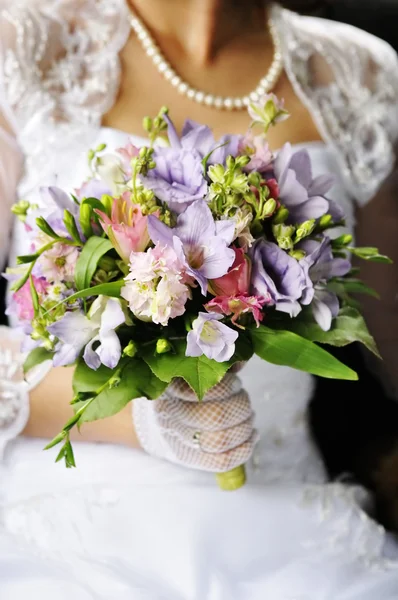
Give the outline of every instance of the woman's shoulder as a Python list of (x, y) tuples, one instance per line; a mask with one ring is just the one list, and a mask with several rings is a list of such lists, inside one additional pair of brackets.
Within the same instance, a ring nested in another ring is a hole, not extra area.
[(302, 16), (277, 7), (274, 13), (275, 22), (280, 35), (286, 70), (297, 93), (307, 106), (326, 141), (336, 150), (347, 184), (354, 196), (365, 201), (373, 196), (382, 182), (390, 173), (395, 162), (394, 147), (398, 140), (398, 57), (393, 48), (381, 39), (350, 25), (315, 17)]
[[(62, 113), (66, 120), (73, 118), (89, 118), (89, 109), (100, 117), (101, 109), (113, 100), (113, 94), (118, 85), (119, 68), (118, 55), (126, 40), (129, 30), (125, 0), (0, 0), (0, 94), (15, 115), (15, 119), (21, 130), (30, 123), (32, 116), (47, 110), (54, 115)], [(71, 115), (68, 111), (74, 109), (75, 113)]]

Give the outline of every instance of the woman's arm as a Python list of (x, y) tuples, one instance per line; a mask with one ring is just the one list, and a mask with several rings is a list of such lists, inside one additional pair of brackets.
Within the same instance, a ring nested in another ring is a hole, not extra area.
[[(69, 420), (73, 413), (70, 401), (73, 397), (72, 386), (73, 368), (58, 367), (52, 369), (44, 379), (30, 394), (30, 418), (22, 435), (51, 439), (61, 431), (65, 423)], [(130, 404), (125, 409), (115, 416), (93, 423), (84, 424), (79, 432), (75, 427), (71, 433), (71, 440), (115, 443), (135, 447), (139, 446), (134, 428)]]

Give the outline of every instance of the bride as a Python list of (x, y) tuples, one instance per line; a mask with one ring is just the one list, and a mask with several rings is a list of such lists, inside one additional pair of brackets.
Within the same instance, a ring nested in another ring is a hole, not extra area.
[[(368, 495), (361, 487), (330, 483), (308, 432), (306, 412), (315, 385), (310, 375), (252, 360), (239, 375), (253, 405), (242, 390), (223, 404), (181, 402), (178, 420), (200, 436), (182, 438), (176, 447), (169, 444), (173, 433), (160, 422), (171, 406), (141, 399), (114, 418), (84, 427), (74, 445), (78, 468), (70, 471), (54, 463), (54, 455), (41, 449), (62, 427), (70, 413), (72, 369), (43, 367), (29, 382), (29, 388), (18, 382), (19, 340), (14, 330), (3, 329), (1, 342), (0, 447), (4, 451), (0, 479), (0, 598), (5, 600), (65, 598), (104, 600), (216, 600), (227, 599), (258, 600), (395, 600), (398, 596), (398, 545), (367, 515)], [(272, 6), (263, 0), (8, 0), (1, 2), (0, 169), (0, 262), (14, 264), (16, 255), (26, 253), (23, 229), (16, 223), (11, 230), (10, 207), (18, 198), (37, 202), (39, 186), (53, 184), (72, 191), (85, 179), (87, 150), (105, 142), (110, 149), (124, 145), (130, 136), (133, 143), (142, 144), (141, 117), (156, 114), (162, 104), (168, 106), (179, 129), (186, 117), (211, 125), (216, 134), (244, 132), (249, 122), (244, 108), (245, 96), (272, 91), (284, 98), (292, 117), (270, 133), (271, 148), (279, 148), (287, 141), (311, 154), (315, 174), (335, 173), (334, 198), (343, 205), (350, 229), (356, 224), (357, 241), (372, 244), (381, 238), (383, 251), (393, 257), (398, 214), (388, 195), (398, 132), (398, 60), (392, 49), (382, 41), (354, 28), (288, 11), (296, 1)], [(367, 264), (363, 275), (381, 291), (383, 300), (363, 307), (385, 357), (385, 379), (397, 377), (394, 348), (397, 321), (395, 305), (396, 280), (382, 269), (379, 282)], [(244, 455), (248, 460), (248, 484), (236, 493), (222, 493), (216, 488), (211, 470), (231, 469)], [(303, 13), (314, 2), (302, 0)], [(217, 411), (221, 425), (214, 426)]]

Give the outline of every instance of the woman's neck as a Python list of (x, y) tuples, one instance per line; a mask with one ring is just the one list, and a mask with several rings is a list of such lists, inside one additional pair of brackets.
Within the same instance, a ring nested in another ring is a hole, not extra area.
[(153, 33), (156, 39), (170, 38), (180, 47), (180, 51), (186, 55), (197, 66), (204, 66), (210, 63), (227, 42), (250, 31), (254, 33), (264, 29), (264, 15), (266, 0), (128, 0), (133, 8)]

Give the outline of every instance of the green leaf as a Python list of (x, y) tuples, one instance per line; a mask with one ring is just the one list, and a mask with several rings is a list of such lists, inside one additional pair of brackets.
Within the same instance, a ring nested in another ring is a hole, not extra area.
[(174, 353), (155, 355), (153, 349), (148, 351), (144, 354), (143, 358), (157, 377), (164, 382), (169, 383), (175, 378), (182, 377), (189, 385), (201, 401), (209, 389), (210, 389), (220, 382), (223, 377), (233, 363), (242, 360), (239, 354), (230, 361), (225, 363), (219, 363), (202, 356), (196, 358), (185, 356), (186, 346), (186, 340), (180, 340), (173, 343)]
[(23, 367), (23, 371), (25, 375), (33, 368), (42, 363), (48, 360), (52, 360), (53, 353), (49, 351), (42, 347), (39, 347), (32, 350), (27, 357), (24, 363)]
[(111, 242), (107, 239), (94, 236), (89, 238), (84, 246), (82, 251), (76, 264), (75, 273), (75, 279), (77, 290), (83, 290), (89, 287), (97, 267), (99, 261), (103, 255), (113, 248)]
[(39, 257), (39, 254), (31, 254), (29, 255), (19, 255), (17, 258), (17, 265), (20, 265), (32, 263), (34, 261)]
[(392, 264), (393, 262), (389, 257), (380, 254), (377, 248), (373, 247), (362, 247), (360, 248), (350, 247), (345, 248), (354, 255), (364, 260), (375, 262), (388, 264)]
[(39, 303), (39, 299), (34, 283), (32, 276), (31, 275), (29, 279), (30, 285), (30, 291), (34, 312), (34, 316), (37, 317), (39, 313), (40, 307)]
[(304, 311), (300, 317), (291, 320), (288, 326), (285, 322), (282, 326), (303, 337), (312, 341), (339, 347), (345, 346), (355, 342), (359, 342), (366, 346), (371, 352), (380, 357), (378, 349), (375, 342), (368, 329), (364, 319), (357, 309), (349, 306), (341, 308), (339, 315), (333, 320), (331, 329), (327, 332), (323, 331), (314, 320), (310, 311)]
[(99, 200), (95, 198), (89, 197), (91, 198), (84, 198), (82, 202), (82, 204), (88, 204), (92, 209), (96, 209), (102, 211), (102, 212), (106, 212), (106, 210), (104, 204)]
[(361, 280), (357, 279), (337, 279), (329, 282), (327, 286), (329, 290), (334, 292), (339, 296), (345, 298), (349, 293), (358, 294), (362, 294), (372, 296), (378, 299), (380, 298), (379, 294), (375, 290), (364, 284)]
[(73, 301), (76, 299), (102, 295), (119, 298), (121, 289), (125, 286), (125, 280), (119, 280), (117, 281), (110, 282), (87, 288), (82, 290), (68, 297), (65, 301)]
[(273, 329), (261, 325), (259, 328), (251, 329), (251, 334), (254, 350), (256, 354), (268, 362), (279, 365), (287, 366), (323, 377), (327, 378), (349, 380), (357, 380), (358, 376), (355, 372), (343, 364), (325, 350), (309, 340), (290, 331)]
[[(130, 359), (125, 363), (119, 385), (110, 389), (107, 384), (112, 378), (118, 369), (112, 370), (102, 366), (96, 371), (92, 370), (80, 359), (74, 374), (73, 387), (75, 393), (97, 391), (102, 387), (104, 388), (83, 413), (80, 419), (79, 424), (109, 417), (118, 413), (133, 399), (144, 396), (150, 399), (154, 399), (160, 396), (167, 387), (167, 383), (158, 379), (147, 365), (140, 359)], [(84, 406), (84, 401), (73, 406), (79, 411)]]
[(25, 273), (19, 280), (12, 284), (11, 289), (14, 292), (18, 292), (25, 284), (28, 280), (30, 276), (34, 266), (35, 262), (32, 262), (29, 267)]

